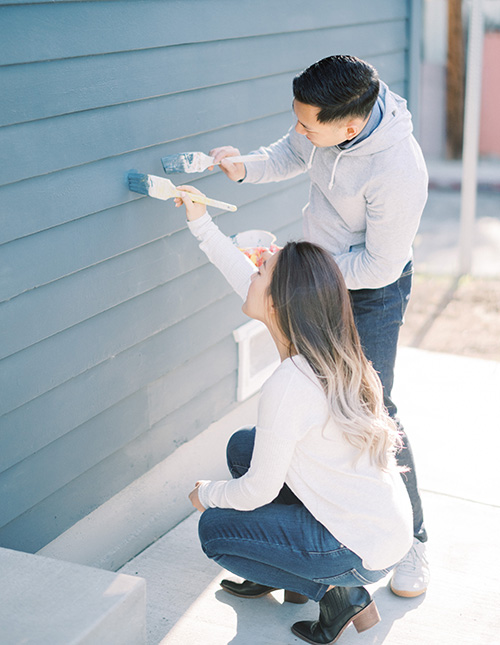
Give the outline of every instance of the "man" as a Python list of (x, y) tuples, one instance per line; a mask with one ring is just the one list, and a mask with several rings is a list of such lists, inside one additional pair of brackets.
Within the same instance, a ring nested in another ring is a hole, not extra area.
[[(389, 90), (372, 66), (355, 57), (338, 55), (320, 60), (295, 77), (293, 83), (295, 126), (281, 139), (268, 147), (258, 149), (269, 154), (267, 162), (242, 164), (231, 162), (230, 158), (240, 152), (229, 145), (210, 151), (228, 177), (237, 182), (259, 183), (284, 180), (308, 172), (311, 181), (309, 200), (303, 210), (305, 239), (321, 245), (330, 251), (339, 265), (351, 294), (357, 328), (366, 354), (380, 375), (389, 412), (394, 417), (397, 409), (391, 399), (398, 335), (411, 290), (412, 268), (412, 245), (427, 197), (428, 176), (421, 150), (412, 134), (411, 116), (403, 99)], [(398, 456), (398, 462), (409, 467), (409, 471), (403, 474), (414, 512), (414, 546), (395, 570), (391, 582), (392, 592), (405, 597), (418, 596), (426, 591), (429, 575), (425, 551), (426, 534), (411, 450), (401, 425), (405, 447)]]

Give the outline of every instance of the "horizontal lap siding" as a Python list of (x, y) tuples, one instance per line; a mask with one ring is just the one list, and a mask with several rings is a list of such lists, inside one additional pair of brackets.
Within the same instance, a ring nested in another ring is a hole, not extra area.
[[(391, 87), (404, 95), (407, 81), (407, 6), (400, 0), (341, 3), (317, 0), (304, 7), (302, 0), (257, 0), (235, 3), (229, 0), (130, 1), (109, 2), (0, 3), (0, 545), (35, 552), (234, 407), (238, 357), (231, 331), (245, 321), (238, 298), (207, 260), (171, 202), (160, 202), (127, 191), (126, 174), (132, 168), (162, 176), (161, 157), (183, 150), (203, 150), (229, 143), (245, 152), (277, 139), (292, 125), (291, 80), (296, 73), (315, 60), (332, 53), (352, 53), (371, 61)], [(259, 186), (235, 185), (217, 171), (211, 174), (173, 177), (175, 183), (189, 182), (210, 195), (239, 205), (236, 213), (216, 213), (219, 225), (229, 235), (248, 228), (270, 228), (282, 243), (301, 235), (300, 207), (307, 199), (307, 178)]]

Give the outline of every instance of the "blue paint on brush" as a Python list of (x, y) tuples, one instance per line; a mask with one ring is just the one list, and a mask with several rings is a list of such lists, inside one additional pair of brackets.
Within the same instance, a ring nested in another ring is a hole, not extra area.
[[(202, 152), (187, 152), (166, 156), (161, 159), (164, 169), (167, 174), (172, 173), (200, 173), (220, 163), (214, 163), (214, 158)], [(258, 154), (254, 153), (250, 155), (234, 156), (227, 159), (235, 163), (241, 163), (268, 160), (267, 152)]]
[(194, 160), (195, 153), (191, 152), (192, 153), (184, 153), (165, 156), (161, 160), (165, 173), (169, 174), (172, 173), (176, 173), (189, 172)]
[(148, 195), (149, 191), (151, 185), (150, 180), (148, 175), (132, 171), (128, 173), (128, 189), (139, 194)]

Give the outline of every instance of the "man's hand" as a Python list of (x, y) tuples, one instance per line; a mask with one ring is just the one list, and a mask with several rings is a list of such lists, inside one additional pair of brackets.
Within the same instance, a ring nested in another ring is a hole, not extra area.
[(186, 216), (189, 221), (193, 221), (203, 216), (206, 211), (206, 205), (193, 202), (190, 197), (190, 193), (193, 194), (204, 195), (199, 190), (191, 186), (184, 185), (182, 186), (177, 186), (177, 190), (181, 193), (181, 197), (174, 198), (175, 206), (180, 207), (183, 203), (186, 208)]
[(189, 498), (193, 506), (198, 510), (203, 513), (206, 509), (201, 505), (198, 494), (198, 489), (201, 483), (202, 482), (197, 482), (194, 489), (189, 493)]
[[(233, 156), (239, 156), (240, 152), (238, 149), (231, 146), (225, 146), (213, 149), (209, 153), (214, 159), (215, 163), (221, 162), (220, 166), (222, 170), (228, 177), (230, 179), (234, 181), (238, 181), (244, 178), (246, 174), (245, 164), (241, 163), (234, 163), (229, 159)], [(214, 166), (210, 166), (209, 170), (213, 170)]]

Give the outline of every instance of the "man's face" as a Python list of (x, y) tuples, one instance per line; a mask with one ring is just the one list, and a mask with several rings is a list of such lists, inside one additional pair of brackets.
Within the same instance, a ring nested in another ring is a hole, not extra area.
[(295, 99), (293, 103), (293, 108), (297, 119), (297, 123), (295, 127), (296, 132), (305, 136), (315, 147), (328, 147), (337, 145), (353, 138), (362, 130), (367, 120), (358, 117), (348, 118), (341, 120), (328, 123), (322, 123), (317, 120), (316, 116), (321, 108), (303, 103)]

